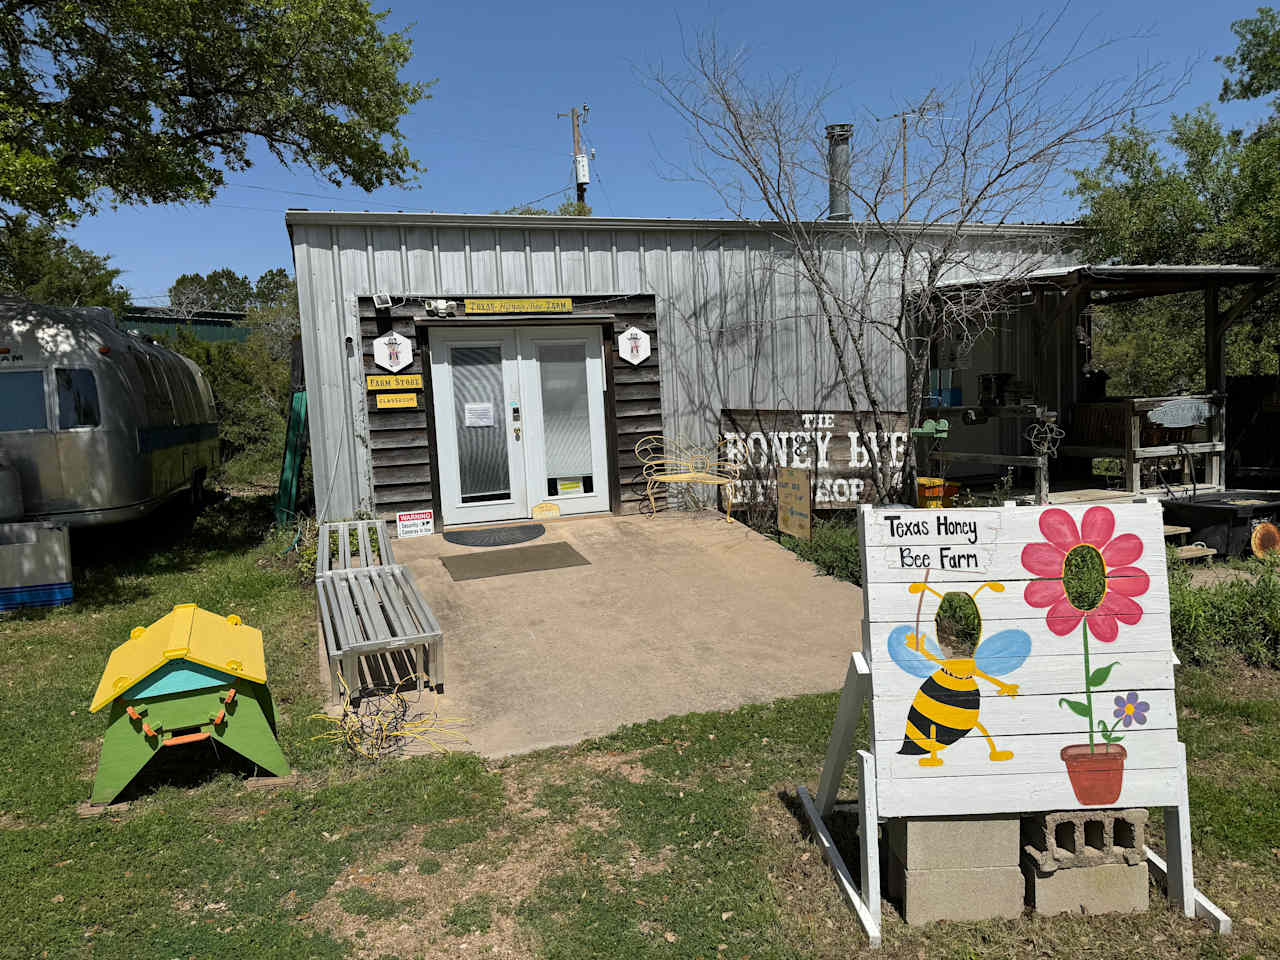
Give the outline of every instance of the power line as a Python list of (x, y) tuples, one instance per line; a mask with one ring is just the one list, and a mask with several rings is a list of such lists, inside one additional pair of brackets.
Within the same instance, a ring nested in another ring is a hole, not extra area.
[(518, 209), (522, 207), (529, 207), (536, 203), (549, 198), (566, 192), (574, 188), (572, 184), (553, 191), (540, 197), (534, 199), (521, 204), (516, 205), (510, 209)]
[(611, 215), (616, 215), (616, 208), (613, 207), (611, 197), (600, 173), (596, 149), (592, 140), (587, 137), (587, 144), (591, 151), (591, 158), (595, 163), (595, 176), (605, 197)]
[[(351, 198), (334, 195), (321, 194), (252, 184), (228, 184), (227, 187), (249, 189), (317, 199), (334, 200), (351, 203), (357, 201)], [(398, 209), (414, 212), (430, 213), (435, 211), (424, 208), (400, 207), (397, 200)], [(394, 201), (369, 194), (371, 198), (389, 203)]]

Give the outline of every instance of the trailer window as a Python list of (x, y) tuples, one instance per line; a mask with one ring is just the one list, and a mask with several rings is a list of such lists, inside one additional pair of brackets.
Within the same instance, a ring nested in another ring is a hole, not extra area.
[(37, 430), (48, 429), (45, 402), (44, 377), (42, 370), (8, 371), (0, 373), (0, 431)]
[(93, 373), (85, 369), (69, 369), (59, 368), (55, 370), (58, 392), (59, 429), (99, 426), (101, 422), (98, 395)]

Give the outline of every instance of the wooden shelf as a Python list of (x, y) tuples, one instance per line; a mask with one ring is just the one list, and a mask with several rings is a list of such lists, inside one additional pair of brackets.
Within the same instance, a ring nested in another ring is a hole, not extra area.
[(1175, 554), (1179, 560), (1184, 560), (1205, 559), (1216, 555), (1217, 551), (1213, 548), (1205, 546), (1186, 545), (1175, 548)]

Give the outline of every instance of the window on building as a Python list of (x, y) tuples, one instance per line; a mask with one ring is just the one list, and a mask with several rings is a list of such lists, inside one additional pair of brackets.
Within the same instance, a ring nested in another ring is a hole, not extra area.
[(37, 430), (48, 429), (45, 401), (44, 372), (37, 370), (0, 372), (0, 431)]
[(58, 392), (59, 429), (100, 426), (101, 421), (99, 401), (94, 375), (90, 370), (58, 368), (55, 372)]

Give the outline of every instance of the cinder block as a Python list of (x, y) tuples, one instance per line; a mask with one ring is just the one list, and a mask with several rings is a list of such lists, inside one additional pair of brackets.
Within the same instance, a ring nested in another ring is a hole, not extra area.
[(1055, 812), (1025, 817), (1022, 822), (1022, 839), (1025, 854), (1033, 860), (1041, 872), (1048, 873), (1054, 870), (1107, 863), (1134, 865), (1145, 861), (1143, 850), (1148, 813), (1144, 808), (1117, 810), (1084, 810)]
[(1020, 817), (1010, 816), (892, 819), (885, 822), (884, 831), (887, 847), (908, 870), (964, 869), (993, 867), (1018, 867), (1021, 858)]
[(1040, 914), (1075, 913), (1094, 914), (1144, 912), (1149, 906), (1148, 868), (1145, 861), (1136, 864), (1118, 863), (1104, 863), (1043, 872), (1033, 858), (1028, 857), (1024, 862), (1027, 901)]
[(1022, 914), (1025, 904), (1025, 881), (1020, 867), (1005, 866), (950, 869), (906, 869), (894, 854), (889, 853), (885, 880), (888, 897), (901, 903), (903, 919), (910, 925), (922, 925), (941, 920), (970, 921), (1000, 918), (1016, 918)]

